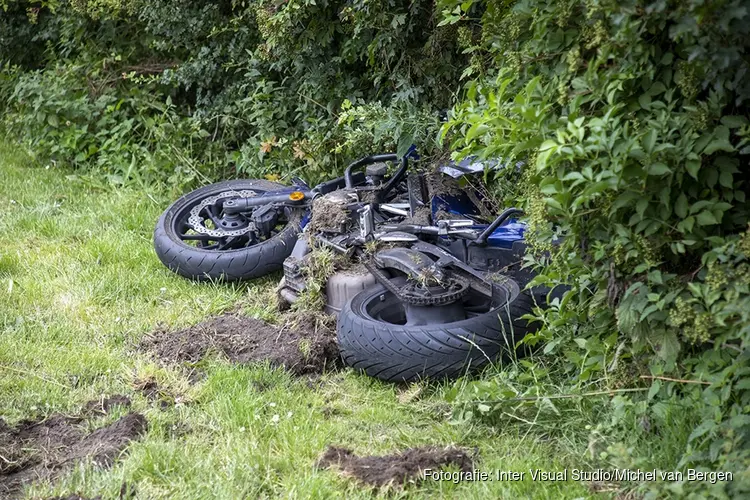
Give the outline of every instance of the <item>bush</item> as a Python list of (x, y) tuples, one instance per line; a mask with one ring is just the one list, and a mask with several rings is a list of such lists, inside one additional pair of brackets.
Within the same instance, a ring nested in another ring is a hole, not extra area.
[(747, 467), (750, 462), (750, 369), (747, 348), (750, 338), (750, 321), (743, 307), (750, 296), (747, 181), (750, 128), (747, 117), (750, 92), (747, 80), (750, 13), (740, 2), (521, 1), (507, 4), (443, 1), (447, 21), (481, 33), (472, 49), (479, 75), (467, 84), (466, 99), (455, 107), (443, 134), (458, 153), (526, 161), (525, 182), (511, 196), (529, 212), (534, 252), (527, 262), (542, 269), (537, 283), (572, 285), (572, 290), (539, 317), (543, 330), (525, 340), (532, 345), (544, 341), (546, 354), (559, 354), (577, 388), (595, 380), (613, 388), (653, 380), (646, 404), (634, 404), (627, 410), (657, 421), (667, 399), (677, 397), (700, 415), (701, 424), (691, 432), (679, 467), (698, 466), (736, 471), (739, 479), (727, 486), (737, 492), (748, 487)]
[[(43, 143), (58, 143), (60, 131), (37, 127), (33, 135), (24, 133), (28, 106), (23, 100), (31, 91), (63, 92), (57, 96), (37, 94), (40, 99), (80, 111), (81, 117), (95, 109), (105, 110), (107, 99), (125, 99), (129, 105), (127, 119), (113, 116), (103, 126), (133, 118), (129, 125), (145, 134), (159, 101), (163, 110), (157, 111), (178, 130), (169, 139), (195, 144), (196, 132), (211, 144), (190, 152), (194, 161), (216, 165), (215, 151), (224, 150), (237, 172), (249, 177), (300, 175), (312, 182), (340, 173), (346, 161), (371, 150), (406, 149), (415, 139), (426, 140), (422, 151), (428, 154), (436, 148), (437, 112), (450, 106), (465, 57), (458, 48), (452, 28), (437, 28), (439, 17), (431, 2), (321, 2), (292, 0), (283, 4), (262, 0), (241, 3), (174, 0), (114, 2), (61, 1), (44, 4), (5, 0), (9, 15), (3, 22), (8, 31), (19, 35), (20, 42), (45, 46), (32, 61), (14, 40), (0, 39), (0, 60), (28, 71), (39, 71), (36, 77), (20, 78), (18, 91), (2, 93), (15, 122), (6, 121), (6, 127), (27, 137), (41, 154), (51, 154), (78, 167), (93, 167), (108, 174), (121, 175), (121, 157), (97, 146), (97, 160), (68, 149), (80, 147), (76, 141), (61, 147), (68, 152), (45, 150)], [(116, 142), (123, 148), (149, 149), (138, 135), (130, 135), (120, 128)], [(53, 79), (52, 70), (68, 75), (53, 88), (34, 88), (34, 79)], [(163, 177), (179, 178), (167, 163), (157, 161), (150, 169)], [(377, 117), (397, 126), (372, 125)]]
[[(149, 89), (96, 86), (92, 77), (97, 77), (90, 67), (62, 62), (44, 69), (15, 75), (7, 71), (8, 78), (14, 80), (13, 90), (10, 94), (11, 109), (5, 114), (5, 126), (8, 132), (25, 138), (34, 155), (45, 161), (58, 162), (76, 167), (92, 167), (103, 173), (110, 182), (116, 184), (137, 181), (143, 185), (164, 180), (177, 186), (192, 182), (215, 156), (205, 138), (207, 134), (195, 119), (178, 117), (168, 97), (164, 102), (158, 92), (150, 94)], [(202, 158), (204, 164), (198, 169), (195, 160), (196, 156)]]

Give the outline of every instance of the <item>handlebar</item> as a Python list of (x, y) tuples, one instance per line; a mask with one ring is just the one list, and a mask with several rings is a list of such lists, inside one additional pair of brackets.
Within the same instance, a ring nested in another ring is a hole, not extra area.
[(474, 242), (474, 244), (481, 246), (485, 245), (490, 235), (504, 222), (510, 217), (514, 215), (524, 215), (523, 210), (513, 207), (511, 207), (502, 212), (477, 238)]
[(352, 170), (371, 164), (390, 161), (396, 161), (400, 158), (395, 154), (379, 154), (377, 155), (373, 155), (362, 158), (350, 164), (346, 169), (344, 175), (346, 188), (350, 189), (354, 187), (354, 182), (352, 172)]

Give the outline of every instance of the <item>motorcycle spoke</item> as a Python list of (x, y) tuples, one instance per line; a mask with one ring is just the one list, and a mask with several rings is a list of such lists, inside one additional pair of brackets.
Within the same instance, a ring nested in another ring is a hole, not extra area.
[(221, 228), (221, 220), (214, 211), (213, 206), (207, 206), (206, 209), (211, 220), (215, 226), (217, 228)]
[(242, 247), (241, 243), (242, 237), (229, 237), (222, 242), (220, 241), (218, 245), (218, 250), (224, 250), (240, 248)]

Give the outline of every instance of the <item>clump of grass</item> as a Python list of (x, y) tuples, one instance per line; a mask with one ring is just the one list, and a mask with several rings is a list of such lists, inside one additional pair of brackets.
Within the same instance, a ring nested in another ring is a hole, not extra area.
[(433, 266), (423, 268), (417, 275), (409, 275), (409, 278), (420, 286), (425, 288), (435, 286), (442, 286), (444, 283), (444, 276)]
[(328, 247), (313, 245), (311, 252), (302, 259), (301, 270), (305, 278), (305, 290), (300, 294), (299, 298), (292, 306), (293, 311), (318, 312), (323, 311), (325, 304), (325, 289), (327, 280), (337, 271), (352, 264), (345, 256), (336, 253)]
[(303, 339), (298, 343), (298, 347), (304, 358), (307, 359), (310, 357), (312, 347), (311, 342), (307, 339)]

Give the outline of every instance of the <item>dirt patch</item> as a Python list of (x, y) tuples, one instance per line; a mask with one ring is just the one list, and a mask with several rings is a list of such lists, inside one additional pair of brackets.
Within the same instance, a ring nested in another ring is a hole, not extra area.
[(35, 481), (53, 478), (81, 461), (90, 460), (103, 467), (111, 466), (130, 441), (137, 438), (147, 430), (147, 421), (143, 415), (136, 413), (129, 413), (111, 424), (87, 434), (83, 426), (84, 418), (79, 416), (67, 416), (56, 413), (41, 421), (24, 421), (14, 428), (9, 427), (3, 421), (0, 425), (0, 448), (3, 452), (0, 458), (0, 498), (14, 498), (25, 484)]
[(134, 382), (135, 389), (142, 393), (146, 397), (151, 400), (159, 399), (162, 392), (155, 378), (151, 377), (139, 379)]
[(446, 466), (455, 466), (463, 472), (470, 472), (473, 467), (473, 458), (465, 449), (451, 447), (444, 448), (434, 447), (421, 447), (409, 449), (399, 454), (380, 456), (371, 456), (359, 457), (350, 449), (330, 446), (319, 460), (317, 466), (323, 468), (335, 467), (344, 475), (355, 479), (364, 484), (376, 487), (400, 487), (407, 483), (414, 483), (423, 479), (424, 471), (428, 469), (438, 470)]
[(313, 202), (312, 216), (309, 222), (309, 234), (314, 234), (318, 232), (326, 232), (341, 233), (345, 232), (351, 223), (350, 213), (346, 208), (346, 204), (347, 192), (341, 191), (333, 195), (317, 197)]
[(422, 225), (424, 226), (432, 224), (432, 217), (431, 208), (428, 206), (419, 206), (415, 211), (414, 215), (403, 220), (403, 224), (409, 224)]
[(152, 402), (158, 402), (160, 409), (166, 409), (175, 404), (178, 398), (161, 388), (155, 378), (150, 377), (134, 380), (134, 388), (142, 394)]
[(446, 220), (466, 220), (466, 217), (456, 214), (441, 209), (436, 212), (435, 217), (435, 221)]
[(283, 367), (296, 375), (319, 373), (339, 365), (339, 355), (334, 333), (326, 328), (321, 328), (318, 322), (296, 322), (296, 326), (277, 327), (256, 319), (234, 315), (222, 315), (177, 332), (173, 332), (161, 330), (147, 336), (140, 344), (141, 349), (152, 353), (162, 360), (169, 363), (196, 362), (216, 351), (234, 363), (255, 363), (268, 361), (273, 366)]
[(437, 172), (425, 176), (425, 180), (430, 198), (442, 195), (460, 196), (463, 192), (457, 180), (447, 175)]

